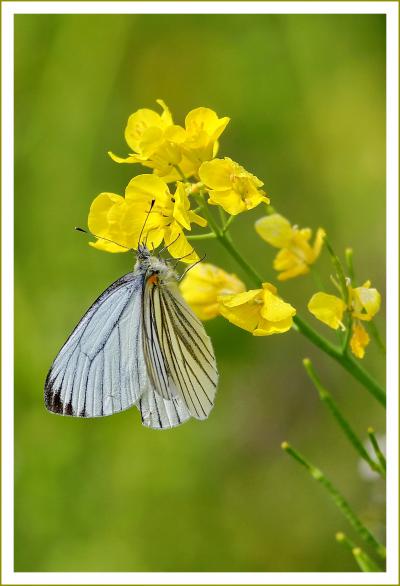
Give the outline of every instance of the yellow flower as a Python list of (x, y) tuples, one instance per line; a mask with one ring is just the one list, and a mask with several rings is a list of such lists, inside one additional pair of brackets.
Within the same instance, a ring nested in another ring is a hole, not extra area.
[(370, 281), (366, 281), (361, 287), (353, 288), (349, 287), (350, 296), (350, 301), (352, 308), (352, 317), (365, 321), (370, 321), (380, 309), (381, 297), (378, 291), (374, 288), (370, 288)]
[(269, 203), (269, 199), (261, 189), (263, 182), (247, 171), (240, 165), (226, 156), (224, 159), (216, 159), (203, 163), (199, 170), (199, 175), (202, 182), (207, 186), (209, 193), (208, 204), (219, 205), (231, 215), (236, 215), (244, 211), (252, 209), (262, 202)]
[(340, 326), (343, 330), (345, 328), (342, 322), (344, 311), (348, 311), (352, 319), (352, 334), (350, 342), (350, 346), (354, 355), (359, 358), (363, 358), (365, 353), (365, 347), (369, 344), (370, 338), (360, 320), (365, 321), (370, 321), (380, 309), (381, 296), (376, 289), (370, 288), (370, 281), (367, 281), (360, 287), (353, 288), (348, 282), (348, 296), (349, 302), (348, 307), (339, 297), (321, 292), (316, 293), (309, 301), (308, 308), (315, 317), (335, 330)]
[(196, 174), (201, 163), (212, 158), (216, 155), (218, 148), (218, 139), (228, 123), (230, 119), (226, 117), (219, 119), (217, 115), (213, 110), (203, 107), (195, 109), (188, 113), (185, 120), (185, 127), (174, 124), (170, 111), (162, 100), (157, 100), (163, 111), (161, 115), (150, 109), (139, 109), (130, 116), (125, 131), (125, 140), (133, 152), (125, 159), (108, 152), (112, 159), (119, 163), (139, 163), (150, 168), (167, 182), (175, 181), (182, 178), (181, 173), (187, 178)]
[(218, 296), (244, 292), (246, 286), (238, 279), (236, 275), (227, 273), (223, 270), (211, 264), (205, 263), (200, 263), (190, 269), (180, 285), (180, 289), (183, 296), (186, 301), (201, 320), (208, 320), (214, 318), (219, 314)]
[(324, 240), (325, 232), (321, 227), (318, 230), (312, 247), (309, 242), (313, 232), (308, 228), (300, 229), (296, 226), (291, 226), (289, 221), (278, 213), (260, 218), (256, 223), (255, 228), (258, 234), (267, 242), (273, 246), (281, 249), (275, 257), (273, 265), (275, 270), (279, 271), (278, 280), (283, 281), (301, 275), (308, 273), (312, 264), (316, 261), (320, 254)]
[(174, 166), (179, 165), (188, 176), (193, 174), (192, 164), (187, 160), (183, 160), (182, 145), (186, 138), (185, 130), (181, 127), (174, 124), (170, 111), (162, 100), (156, 100), (164, 112), (160, 114), (150, 109), (139, 109), (129, 117), (125, 131), (126, 142), (133, 152), (126, 158), (119, 157), (110, 152), (109, 154), (113, 160), (119, 163), (139, 163), (154, 170), (155, 174), (161, 176), (167, 181), (175, 181), (181, 177)]
[[(89, 212), (88, 227), (93, 234), (113, 241), (119, 244), (113, 244), (100, 238), (94, 243), (89, 243), (96, 248), (110, 252), (125, 252), (128, 248), (137, 249), (141, 232), (141, 240), (154, 249), (164, 242), (173, 258), (181, 258), (185, 262), (192, 262), (198, 260), (197, 255), (185, 237), (183, 230), (191, 230), (191, 222), (204, 227), (208, 223), (203, 218), (190, 210), (189, 198), (182, 183), (178, 182), (174, 196), (170, 192), (167, 183), (157, 176), (144, 174), (134, 177), (127, 186), (124, 197), (115, 194), (105, 193), (100, 194), (93, 202)], [(151, 209), (151, 203), (154, 199), (154, 204)]]
[(296, 311), (291, 305), (285, 302), (277, 295), (277, 291), (275, 287), (268, 283), (263, 283), (262, 288), (232, 295), (222, 296), (218, 298), (220, 305), (220, 313), (232, 323), (256, 336), (263, 336), (286, 332), (291, 328), (293, 322), (292, 318)]
[(188, 160), (192, 163), (194, 172), (196, 174), (202, 162), (211, 160), (217, 154), (219, 145), (218, 139), (230, 121), (229, 117), (218, 118), (217, 114), (213, 110), (203, 107), (199, 107), (189, 112), (185, 119), (186, 138), (183, 146), (183, 150)]
[(365, 356), (365, 347), (370, 343), (370, 338), (368, 334), (362, 324), (357, 320), (352, 327), (352, 336), (350, 342), (350, 346), (353, 354), (357, 357), (361, 359)]
[(334, 295), (327, 294), (323, 292), (318, 292), (312, 296), (308, 304), (309, 311), (318, 319), (333, 329), (339, 329), (337, 328), (345, 329), (342, 322), (343, 314), (346, 309), (346, 305), (343, 300)]

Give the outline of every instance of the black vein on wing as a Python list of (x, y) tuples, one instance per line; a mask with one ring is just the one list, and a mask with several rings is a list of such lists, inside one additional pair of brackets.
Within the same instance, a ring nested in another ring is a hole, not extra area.
[[(171, 367), (174, 371), (176, 379), (179, 385), (179, 389), (181, 390), (183, 398), (188, 409), (190, 410), (189, 402), (187, 398), (188, 394), (190, 401), (197, 416), (200, 417), (200, 415), (189, 390), (183, 373), (182, 372), (178, 358), (179, 357), (175, 354), (174, 345), (170, 335), (170, 330), (167, 323), (167, 327), (163, 326), (168, 342), (168, 347), (170, 351), (171, 361)], [(182, 351), (178, 345), (180, 353)], [(164, 305), (164, 298), (163, 303)]]
[[(162, 327), (163, 321), (163, 315), (160, 298), (160, 290), (153, 284), (149, 296), (149, 314), (151, 317), (150, 321), (152, 332), (155, 336), (157, 344), (158, 352), (156, 352), (157, 358), (159, 355), (162, 360), (162, 368), (161, 369), (164, 386), (167, 397), (164, 396), (161, 388), (159, 388), (163, 400), (167, 400), (173, 407), (179, 424), (181, 421), (177, 408), (173, 400), (172, 394), (170, 390), (170, 382), (169, 378), (170, 374), (165, 354), (165, 347), (163, 343)], [(161, 342), (160, 339), (159, 325), (157, 321), (156, 302), (155, 298), (157, 294), (158, 301), (158, 307), (161, 324)], [(166, 405), (164, 405), (166, 413), (170, 426), (174, 425), (169, 415)], [(158, 400), (156, 396), (154, 400)]]
[[(163, 305), (169, 320), (170, 326), (169, 331), (173, 332), (180, 355), (180, 360), (185, 372), (186, 376), (183, 375), (179, 365), (179, 357), (176, 357), (174, 349), (174, 355), (177, 359), (177, 361), (182, 378), (178, 379), (185, 384), (181, 384), (182, 391), (186, 387), (197, 416), (200, 418), (199, 410), (195, 407), (188, 384), (189, 383), (200, 407), (205, 416), (208, 416), (200, 400), (195, 386), (192, 381), (188, 371), (188, 366), (192, 372), (193, 372), (182, 350), (181, 344), (184, 340), (179, 335), (179, 330), (177, 331), (174, 326), (173, 315), (167, 302), (163, 296)], [(200, 384), (204, 394), (209, 399), (202, 385)], [(171, 342), (171, 347), (173, 350), (174, 346)]]
[[(170, 346), (164, 344), (164, 315), (161, 304), (162, 303), (161, 296), (161, 290), (153, 286), (152, 297), (153, 308), (154, 316), (155, 317), (154, 322), (156, 326), (156, 333), (160, 351), (163, 357), (164, 363), (164, 367), (167, 374), (168, 380), (168, 384), (167, 391), (169, 399), (168, 400), (172, 403), (178, 422), (181, 423), (181, 419), (178, 412), (177, 406), (175, 405), (174, 398), (170, 390), (170, 385), (171, 375), (170, 370), (168, 366), (168, 361), (165, 355), (165, 348), (169, 348), (167, 349), (170, 350)], [(155, 312), (155, 304), (154, 297), (157, 292), (159, 314), (160, 318), (161, 326), (161, 345), (160, 342), (160, 334)], [(167, 415), (169, 419), (169, 416), (167, 411)], [(172, 424), (170, 419), (171, 426)]]
[[(179, 324), (177, 328), (179, 336), (183, 341), (186, 349), (192, 358), (214, 386), (216, 386), (217, 382), (213, 380), (208, 372), (196, 355), (193, 348), (193, 344), (194, 344), (208, 365), (209, 365), (212, 372), (216, 372), (215, 359), (213, 355), (208, 351), (209, 355), (213, 357), (213, 362), (210, 362), (190, 332), (189, 332), (180, 318), (184, 318), (175, 304), (172, 295), (169, 295), (167, 301), (171, 301), (174, 306), (175, 311), (174, 311), (173, 315), (178, 318)], [(192, 329), (193, 333), (196, 334), (197, 339), (204, 343), (196, 331)], [(185, 334), (194, 343), (190, 344)], [(172, 311), (171, 309), (170, 314), (172, 316)], [(168, 303), (167, 306), (169, 309)]]
[[(193, 334), (197, 335), (197, 331), (194, 327), (192, 323), (184, 314), (180, 309), (184, 309), (187, 315), (194, 321), (193, 318), (194, 316), (190, 313), (189, 313), (187, 308), (180, 303), (175, 296), (168, 292), (168, 299), (174, 306), (177, 315), (181, 317), (189, 328), (192, 330)], [(215, 358), (213, 354), (202, 339), (198, 337), (198, 339), (201, 343), (204, 349), (213, 362), (214, 363)], [(202, 328), (204, 327), (201, 323), (196, 321), (197, 325)], [(198, 349), (202, 352), (203, 356), (206, 358), (203, 352), (197, 344)], [(214, 367), (213, 363), (212, 366)]]
[[(215, 385), (217, 384), (209, 375), (197, 358), (197, 357), (192, 348), (194, 344), (198, 351), (202, 356), (207, 364), (210, 366), (212, 371), (216, 372), (215, 358), (207, 348), (207, 353), (212, 357), (213, 361), (211, 362), (204, 353), (202, 349), (198, 343), (198, 341), (202, 342), (203, 346), (206, 347), (202, 339), (198, 335), (197, 331), (192, 327), (193, 335), (187, 328), (183, 320), (188, 324), (188, 323), (184, 316), (179, 311), (176, 304), (174, 302), (174, 298), (170, 294), (167, 301), (171, 301), (174, 306), (175, 311), (174, 314), (178, 319), (180, 326), (180, 330), (183, 329), (184, 333), (189, 337), (193, 344), (189, 344), (186, 338), (186, 347), (194, 360), (200, 367), (209, 379), (211, 383)], [(196, 339), (194, 338), (193, 334), (196, 334)]]

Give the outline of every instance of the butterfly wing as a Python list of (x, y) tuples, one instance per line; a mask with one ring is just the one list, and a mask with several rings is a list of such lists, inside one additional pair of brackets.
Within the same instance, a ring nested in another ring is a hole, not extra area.
[(155, 429), (169, 429), (177, 426), (187, 421), (191, 416), (185, 404), (180, 397), (171, 390), (171, 395), (169, 399), (162, 397), (154, 388), (150, 383), (149, 385), (139, 400), (137, 406), (140, 411), (143, 425)]
[[(175, 285), (147, 283), (144, 293), (143, 302), (143, 348), (146, 365), (154, 396), (151, 401), (153, 416), (152, 421), (160, 428), (164, 427), (162, 417), (158, 417), (157, 409), (163, 401), (184, 420), (191, 416), (201, 420), (207, 418), (214, 404), (218, 375), (214, 353), (211, 342), (200, 320), (195, 316), (181, 296)], [(179, 421), (176, 425), (184, 421)]]
[(142, 345), (140, 324), (143, 287), (143, 274), (128, 273), (110, 286), (92, 305), (76, 327), (54, 361), (46, 379), (45, 388), (45, 403), (48, 410), (58, 414), (85, 417), (96, 417), (108, 415), (124, 410), (135, 404), (148, 384), (146, 369), (141, 350)]
[(206, 419), (213, 406), (218, 378), (213, 348), (202, 324), (186, 304), (175, 285), (156, 284), (141, 272), (128, 274), (116, 281), (95, 301), (74, 330), (54, 361), (46, 380), (45, 389), (45, 405), (51, 411), (59, 414), (86, 417), (96, 417), (110, 415), (136, 405), (140, 411), (144, 425), (156, 429), (166, 429), (182, 424), (192, 416), (198, 419)]

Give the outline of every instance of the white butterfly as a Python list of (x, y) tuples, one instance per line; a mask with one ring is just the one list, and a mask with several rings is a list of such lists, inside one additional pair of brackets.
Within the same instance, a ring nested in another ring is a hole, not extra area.
[(82, 417), (99, 417), (113, 414), (136, 405), (141, 414), (143, 424), (152, 428), (161, 429), (174, 427), (193, 417), (197, 419), (207, 418), (214, 404), (218, 375), (212, 344), (202, 324), (179, 294), (176, 274), (165, 261), (151, 255), (146, 246), (139, 244), (134, 271), (125, 275), (112, 284), (92, 305), (76, 327), (52, 364), (45, 383), (45, 403), (48, 410), (58, 414)]

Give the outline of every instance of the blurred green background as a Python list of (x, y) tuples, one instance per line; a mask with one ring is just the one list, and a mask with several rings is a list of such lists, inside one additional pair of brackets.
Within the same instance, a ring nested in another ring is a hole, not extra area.
[[(338, 529), (354, 534), (321, 488), (279, 449), (286, 439), (326, 471), (373, 531), (383, 539), (383, 485), (364, 481), (357, 472), (358, 458), (323, 407), (302, 368), (302, 357), (310, 356), (322, 378), (364, 439), (368, 424), (384, 432), (384, 411), (357, 382), (295, 332), (257, 339), (220, 318), (208, 323), (222, 376), (215, 408), (207, 422), (192, 421), (172, 431), (158, 432), (142, 428), (136, 408), (103, 420), (77, 420), (49, 415), (42, 404), (43, 382), (54, 356), (84, 311), (106, 286), (132, 268), (132, 256), (107, 254), (90, 248), (84, 235), (74, 232), (73, 226), (85, 225), (90, 202), (101, 191), (121, 193), (131, 177), (144, 169), (114, 164), (106, 154), (109, 149), (123, 156), (128, 150), (122, 135), (128, 115), (140, 107), (156, 108), (155, 99), (164, 99), (181, 125), (188, 110), (203, 104), (232, 119), (221, 140), (220, 155), (228, 155), (264, 180), (272, 205), (301, 227), (324, 227), (340, 255), (346, 246), (354, 247), (358, 280), (370, 279), (384, 295), (385, 273), (385, 21), (382, 15), (19, 15), (15, 17), (15, 213), (16, 222), (15, 299), (16, 332), (15, 425), (15, 571), (357, 571), (350, 554), (333, 540)], [(239, 248), (269, 280), (276, 282), (271, 265), (275, 251), (256, 237), (252, 223), (264, 213), (260, 207), (237, 218), (232, 231)], [(305, 312), (308, 299), (316, 289), (311, 275), (281, 284), (278, 291), (328, 337), (331, 333)], [(196, 246), (212, 262), (245, 277), (215, 242)], [(372, 342), (363, 364), (382, 382), (384, 375), (383, 358)], [(331, 268), (325, 251), (318, 263), (318, 270), (328, 289)], [(384, 334), (384, 306), (376, 323)]]

